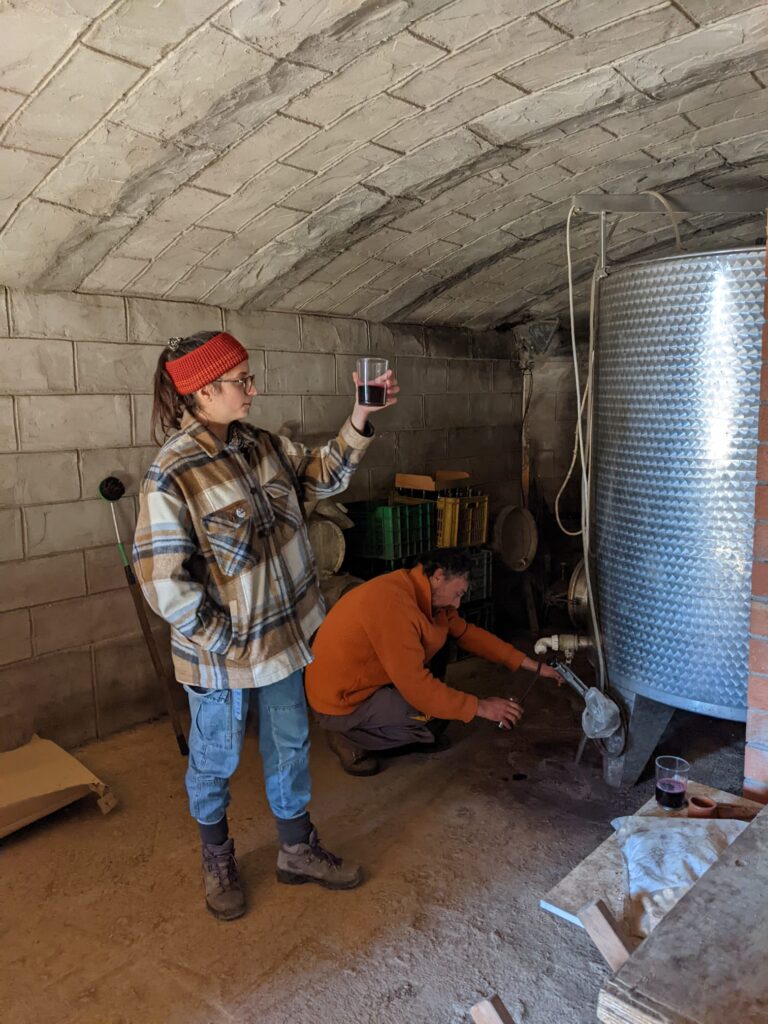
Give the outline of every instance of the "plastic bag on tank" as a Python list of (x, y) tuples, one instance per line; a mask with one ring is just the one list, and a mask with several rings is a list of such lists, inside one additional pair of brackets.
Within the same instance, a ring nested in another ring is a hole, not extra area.
[(610, 736), (618, 730), (621, 724), (620, 712), (616, 704), (595, 687), (590, 687), (584, 697), (586, 706), (582, 714), (582, 727), (586, 736), (591, 739), (605, 738)]

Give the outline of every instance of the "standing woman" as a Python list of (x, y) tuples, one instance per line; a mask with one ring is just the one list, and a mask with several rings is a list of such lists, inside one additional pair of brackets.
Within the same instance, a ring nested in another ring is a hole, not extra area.
[[(345, 491), (374, 434), (367, 417), (372, 410), (357, 404), (335, 439), (314, 450), (243, 422), (256, 392), (245, 348), (229, 333), (202, 332), (183, 339), (174, 338), (160, 356), (154, 379), (153, 428), (168, 437), (143, 480), (133, 553), (136, 573), (148, 603), (170, 626), (175, 677), (187, 690), (191, 716), (186, 784), (191, 812), (199, 825), (206, 904), (211, 914), (224, 921), (241, 916), (246, 908), (225, 813), (230, 799), (229, 780), (238, 765), (249, 707), (257, 720), (267, 799), (276, 821), (278, 840), (277, 879), (290, 885), (313, 881), (332, 889), (348, 889), (360, 884), (360, 869), (325, 850), (307, 812), (311, 793), (307, 712), (302, 671), (311, 660), (310, 641), (325, 614), (300, 502), (327, 497)], [(387, 376), (387, 405), (396, 403), (397, 384), (390, 371)]]

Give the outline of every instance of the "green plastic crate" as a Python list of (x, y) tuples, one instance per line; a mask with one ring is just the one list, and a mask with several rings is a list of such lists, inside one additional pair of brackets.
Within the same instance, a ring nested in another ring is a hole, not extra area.
[(369, 558), (396, 560), (428, 551), (433, 545), (433, 518), (431, 505), (426, 502), (417, 505), (396, 503), (391, 505), (372, 502), (361, 502), (348, 505), (348, 513), (356, 525), (347, 533), (348, 547), (351, 554)]
[(347, 533), (350, 552), (368, 558), (377, 558), (389, 560), (402, 557), (402, 530), (400, 513), (397, 507), (368, 502), (349, 504), (348, 511), (355, 524), (354, 528)]
[(487, 600), (491, 596), (492, 584), (492, 552), (488, 549), (479, 549), (468, 553), (471, 565), (469, 576), (469, 589), (465, 599), (468, 603)]

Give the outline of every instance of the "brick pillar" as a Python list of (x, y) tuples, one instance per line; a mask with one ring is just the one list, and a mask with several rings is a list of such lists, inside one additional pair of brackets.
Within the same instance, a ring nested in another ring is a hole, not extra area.
[[(768, 804), (768, 280), (765, 293), (760, 400), (753, 559), (747, 723), (744, 780), (744, 795)], [(768, 276), (768, 244), (766, 250), (766, 271)]]

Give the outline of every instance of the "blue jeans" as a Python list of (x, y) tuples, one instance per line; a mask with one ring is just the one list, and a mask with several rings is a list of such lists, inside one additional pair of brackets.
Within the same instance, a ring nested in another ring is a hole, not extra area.
[(308, 715), (303, 683), (303, 672), (298, 671), (282, 680), (259, 688), (236, 690), (207, 690), (202, 693), (185, 686), (189, 700), (191, 719), (188, 766), (185, 779), (192, 816), (201, 824), (214, 825), (223, 818), (230, 800), (229, 781), (238, 765), (243, 743), (247, 713), (250, 707), (258, 721), (259, 744), (268, 802), (275, 817), (283, 820), (297, 818), (305, 813), (311, 796), (309, 765)]

